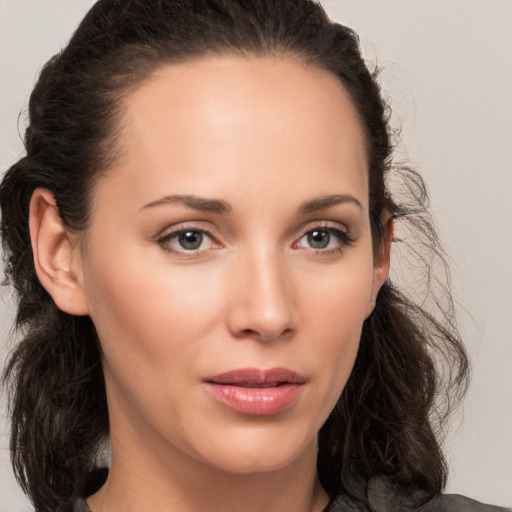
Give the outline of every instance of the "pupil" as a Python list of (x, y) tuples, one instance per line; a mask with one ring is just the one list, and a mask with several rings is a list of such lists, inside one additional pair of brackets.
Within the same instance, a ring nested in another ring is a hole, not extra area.
[(319, 249), (327, 247), (330, 241), (330, 236), (329, 232), (320, 230), (316, 230), (311, 232), (308, 236), (308, 241), (311, 247)]
[(202, 242), (202, 235), (197, 232), (189, 231), (191, 232), (186, 232), (179, 235), (179, 241), (181, 246), (185, 249), (191, 250), (199, 248)]

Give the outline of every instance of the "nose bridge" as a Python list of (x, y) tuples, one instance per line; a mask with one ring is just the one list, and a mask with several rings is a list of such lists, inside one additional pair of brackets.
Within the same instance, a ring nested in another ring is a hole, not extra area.
[(276, 339), (293, 329), (293, 308), (292, 285), (289, 279), (285, 258), (279, 249), (269, 244), (260, 243), (251, 246), (240, 254), (237, 263), (237, 273), (238, 289), (233, 306), (232, 326), (239, 334), (257, 336), (265, 341)]

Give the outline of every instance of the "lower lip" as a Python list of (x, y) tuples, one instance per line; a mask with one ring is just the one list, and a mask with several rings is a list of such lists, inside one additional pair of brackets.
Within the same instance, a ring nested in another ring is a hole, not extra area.
[(294, 403), (298, 398), (302, 390), (302, 384), (293, 383), (285, 384), (279, 386), (266, 388), (250, 388), (226, 384), (219, 384), (211, 382), (206, 382), (206, 388), (213, 396), (216, 400), (239, 413), (256, 416), (274, 415), (284, 410)]

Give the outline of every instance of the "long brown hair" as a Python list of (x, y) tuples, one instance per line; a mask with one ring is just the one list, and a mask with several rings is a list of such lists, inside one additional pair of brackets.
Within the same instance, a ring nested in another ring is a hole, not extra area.
[[(123, 98), (162, 65), (210, 55), (285, 56), (333, 73), (346, 88), (360, 116), (367, 143), (371, 229), (376, 251), (383, 241), (381, 218), (385, 208), (394, 212), (399, 237), (420, 259), (427, 283), (425, 293), (434, 307), (427, 307), (423, 297), (409, 298), (388, 279), (379, 293), (374, 312), (365, 322), (355, 367), (339, 401), (319, 433), (318, 471), (322, 484), (332, 497), (342, 491), (363, 500), (365, 483), (375, 473), (390, 475), (436, 494), (445, 486), (446, 468), (438, 437), (444, 417), (465, 389), (469, 365), (457, 333), (449, 290), (431, 276), (432, 267), (445, 268), (443, 256), (427, 207), (428, 201), (423, 181), (414, 170), (394, 167), (387, 109), (377, 82), (377, 70), (370, 72), (360, 54), (357, 36), (351, 29), (330, 21), (319, 4), (310, 0), (101, 0), (89, 11), (65, 49), (46, 64), (30, 98), (28, 127), (25, 135), (26, 155), (7, 171), (0, 186), (1, 227), (8, 282), (14, 286), (18, 297), (17, 326), (22, 336), (7, 365), (4, 380), (9, 390), (12, 421), (11, 449), (15, 475), (39, 512), (69, 511), (74, 495), (92, 492), (103, 482), (104, 475), (94, 482), (89, 477), (97, 465), (97, 453), (110, 430), (98, 338), (90, 318), (71, 316), (59, 310), (36, 277), (28, 227), (29, 202), (36, 187), (45, 187), (54, 194), (62, 221), (75, 231), (87, 228), (91, 185), (116, 158), (117, 123)], [(398, 173), (406, 191), (395, 198), (386, 185), (391, 175)]]

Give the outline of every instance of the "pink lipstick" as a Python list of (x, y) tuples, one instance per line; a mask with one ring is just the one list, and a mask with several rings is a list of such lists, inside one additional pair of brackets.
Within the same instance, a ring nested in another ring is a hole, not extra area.
[(238, 412), (249, 415), (260, 416), (277, 414), (285, 409), (297, 400), (305, 383), (305, 379), (295, 372), (284, 368), (259, 369), (255, 368), (242, 368), (206, 378), (205, 382), (206, 388), (217, 401)]

